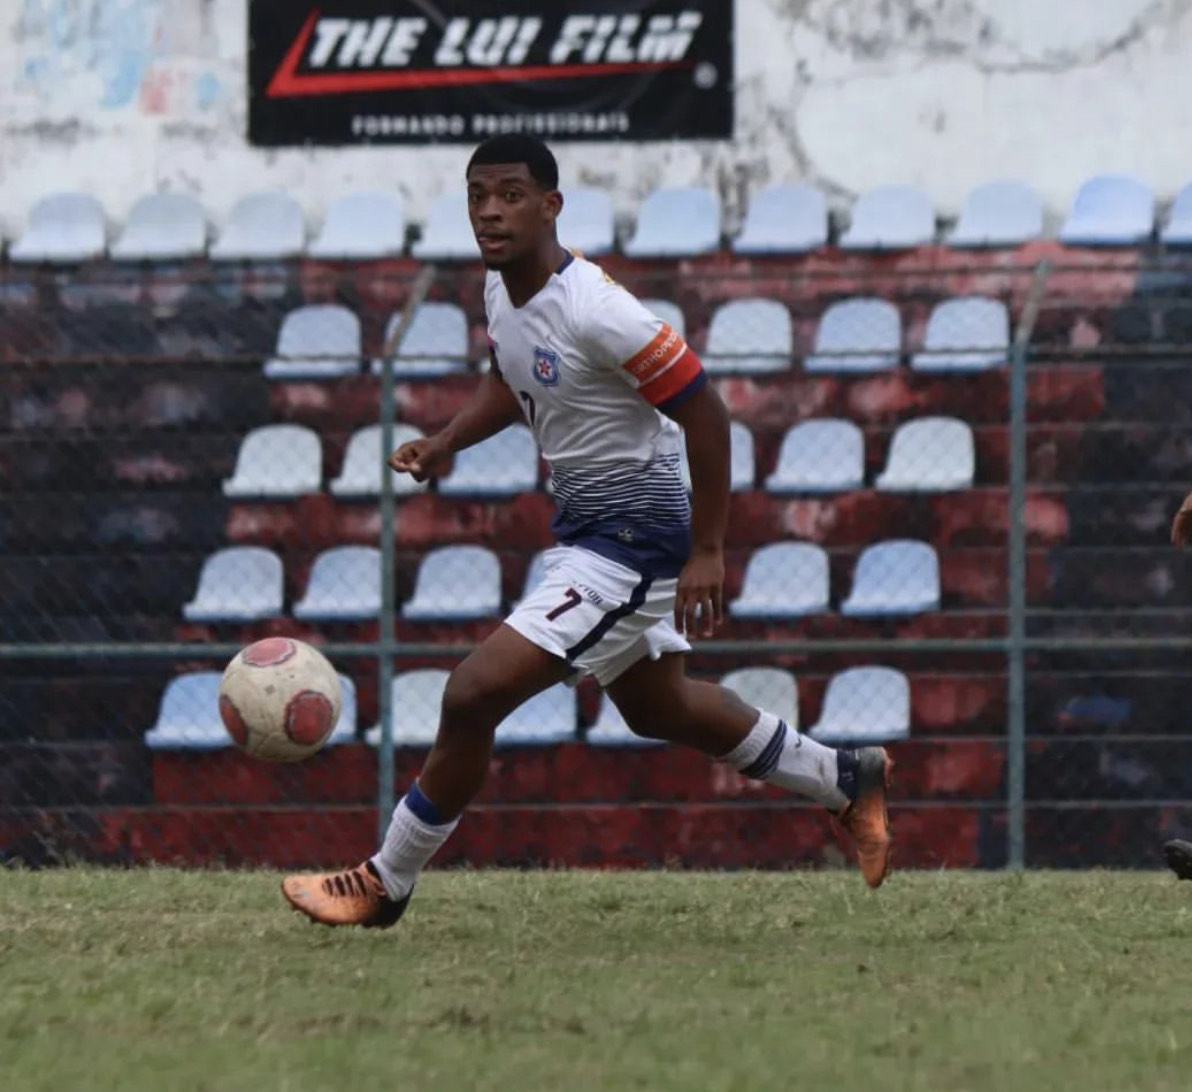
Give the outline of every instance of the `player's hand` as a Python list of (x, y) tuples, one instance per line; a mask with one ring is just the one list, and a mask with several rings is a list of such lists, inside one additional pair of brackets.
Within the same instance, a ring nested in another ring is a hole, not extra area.
[(676, 629), (688, 635), (712, 636), (716, 626), (723, 621), (723, 586), (725, 571), (723, 552), (719, 549), (698, 549), (693, 552), (680, 574), (678, 581), (674, 616)]
[(1192, 492), (1184, 500), (1173, 521), (1171, 529), (1171, 542), (1178, 547), (1185, 547), (1192, 539)]
[(450, 447), (440, 434), (429, 437), (421, 438), (404, 443), (388, 458), (387, 463), (392, 470), (401, 473), (409, 473), (417, 482), (422, 482), (438, 474), (450, 460), (452, 453)]

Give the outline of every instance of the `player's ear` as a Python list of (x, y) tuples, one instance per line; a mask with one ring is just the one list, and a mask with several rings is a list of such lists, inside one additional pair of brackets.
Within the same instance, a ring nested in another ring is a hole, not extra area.
[(546, 193), (543, 205), (544, 213), (545, 218), (552, 221), (556, 220), (561, 212), (563, 205), (563, 196), (561, 192), (557, 190), (551, 190)]

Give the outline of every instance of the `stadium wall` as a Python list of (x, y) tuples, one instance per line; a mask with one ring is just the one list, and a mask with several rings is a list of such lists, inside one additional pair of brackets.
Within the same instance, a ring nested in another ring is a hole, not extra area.
[[(859, 191), (884, 181), (911, 181), (927, 187), (946, 216), (977, 181), (1014, 174), (1031, 180), (1059, 212), (1083, 177), (1102, 170), (1129, 169), (1169, 196), (1192, 177), (1186, 150), (1192, 138), (1192, 0), (1056, 0), (1049, 4), (1018, 0), (737, 0), (737, 137), (732, 143), (561, 148), (565, 181), (609, 188), (624, 215), (658, 184), (711, 183), (719, 187), (731, 219), (748, 190), (773, 179), (808, 179), (844, 204)], [(274, 187), (295, 191), (315, 220), (332, 197), (355, 187), (395, 187), (404, 193), (411, 218), (421, 219), (431, 196), (460, 182), (460, 147), (258, 151), (245, 143), (246, 0), (12, 0), (0, 14), (0, 114), (4, 152), (0, 159), (0, 214), (6, 236), (19, 232), (30, 204), (51, 189), (89, 189), (118, 220), (137, 196), (154, 188), (189, 190), (218, 218), (247, 190)]]

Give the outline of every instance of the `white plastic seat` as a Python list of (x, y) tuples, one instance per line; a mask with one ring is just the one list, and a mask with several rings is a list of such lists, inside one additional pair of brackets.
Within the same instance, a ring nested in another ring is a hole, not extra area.
[(341, 701), (340, 714), (335, 726), (323, 746), (329, 746), (352, 742), (356, 740), (357, 706), (356, 686), (350, 677), (341, 673), (338, 677), (340, 683)]
[[(446, 302), (424, 302), (418, 308), (398, 348), (393, 362), (394, 374), (402, 378), (432, 378), (467, 371), (468, 331), (466, 316), (459, 306)], [(396, 311), (386, 324), (385, 339), (387, 344), (403, 315)], [(374, 359), (373, 372), (379, 374), (382, 367), (382, 360)]]
[(308, 245), (307, 252), (311, 257), (328, 260), (369, 259), (400, 255), (404, 249), (405, 231), (404, 209), (401, 196), (395, 193), (358, 191), (339, 197), (329, 205), (318, 235)]
[(558, 683), (532, 697), (509, 714), (496, 729), (494, 743), (498, 746), (538, 745), (573, 741), (576, 737), (578, 705), (575, 688), (564, 683)]
[(889, 540), (865, 547), (857, 561), (850, 596), (840, 605), (841, 612), (848, 616), (904, 616), (938, 609), (940, 604), (940, 578), (938, 557), (934, 548), (928, 543), (910, 540)]
[[(440, 668), (424, 668), (401, 672), (393, 678), (391, 686), (391, 706), (393, 721), (393, 742), (395, 746), (425, 748), (433, 744), (438, 730), (443, 694), (450, 672)], [(364, 737), (370, 746), (379, 746), (381, 739), (380, 724), (369, 729)]]
[[(363, 427), (351, 436), (345, 454), (340, 474), (329, 485), (332, 495), (346, 499), (376, 497), (380, 494), (386, 459), (391, 452), (382, 450), (383, 427), (379, 424)], [(393, 493), (399, 497), (427, 490), (427, 482), (418, 482), (409, 474), (390, 471)], [(391, 435), (391, 445), (393, 451), (404, 443), (422, 438), (423, 434), (417, 427), (401, 424), (394, 424)]]
[(1041, 194), (1025, 182), (1010, 180), (996, 180), (978, 186), (967, 195), (957, 223), (947, 240), (951, 247), (1005, 247), (1019, 245), (1042, 237), (1044, 228), (1044, 206)]
[(475, 239), (468, 214), (466, 194), (453, 192), (436, 197), (431, 205), (421, 238), (412, 245), (411, 252), (414, 257), (423, 260), (475, 260), (479, 258), (479, 249)]
[(237, 546), (223, 549), (212, 554), (203, 563), (195, 595), (182, 609), (183, 616), (190, 622), (243, 622), (282, 615), (284, 588), (283, 566), (280, 558), (272, 550), (254, 546)]
[(889, 492), (935, 492), (965, 489), (972, 485), (975, 477), (975, 450), (972, 429), (966, 422), (951, 417), (926, 417), (902, 423), (893, 436), (885, 468), (875, 482), (877, 489)]
[(499, 612), (501, 600), (501, 578), (498, 557), (490, 550), (480, 545), (438, 547), (425, 555), (418, 570), (413, 596), (402, 606), (402, 616), (410, 620), (461, 620), (491, 617)]
[(887, 667), (865, 666), (845, 670), (833, 676), (827, 685), (819, 721), (808, 731), (812, 738), (827, 745), (847, 743), (884, 743), (907, 739), (910, 731), (910, 691), (908, 679), (901, 671)]
[(725, 673), (719, 684), (735, 692), (746, 703), (760, 710), (764, 710), (782, 718), (793, 729), (797, 729), (799, 723), (798, 692), (795, 678), (788, 670), (772, 667), (748, 667)]
[(508, 496), (535, 491), (537, 486), (539, 455), (533, 434), (526, 425), (514, 424), (481, 442), (457, 453), (451, 473), (439, 481), (438, 490), (442, 495)]
[(936, 304), (929, 317), (925, 333), (923, 350), (912, 355), (911, 364), (913, 370), (922, 372), (977, 371), (1005, 364), (1009, 353), (1010, 337), (1009, 317), (1006, 305), (998, 299), (974, 296), (949, 299)]
[(840, 239), (842, 249), (894, 249), (911, 248), (932, 243), (935, 237), (935, 215), (930, 197), (918, 187), (907, 185), (887, 185), (874, 188), (862, 194), (853, 206), (850, 226)]
[(163, 693), (156, 722), (144, 735), (146, 746), (154, 750), (214, 750), (233, 746), (233, 742), (222, 721), (219, 710), (219, 691), (222, 671), (200, 671), (178, 676), (170, 680)]
[(332, 304), (319, 304), (299, 307), (285, 315), (279, 330), (275, 357), (264, 364), (264, 373), (268, 378), (278, 380), (303, 380), (326, 379), (359, 374), (361, 358), (361, 330), (359, 318), (345, 306)]
[(648, 195), (642, 203), (634, 235), (625, 243), (624, 252), (631, 257), (666, 257), (691, 256), (716, 251), (720, 244), (720, 203), (715, 193), (703, 187), (684, 186), (659, 189)]
[(208, 252), (211, 258), (218, 261), (275, 261), (299, 256), (304, 249), (305, 229), (302, 209), (294, 197), (283, 192), (263, 192), (245, 196), (234, 205), (222, 230)]
[(808, 543), (775, 543), (758, 548), (747, 560), (740, 596), (729, 604), (729, 612), (733, 617), (747, 619), (774, 619), (795, 617), (827, 611), (829, 598), (829, 575), (828, 556), (821, 547)]
[(639, 301), (652, 313), (682, 336), (686, 337), (686, 325), (684, 313), (677, 304), (669, 300), (650, 298)]
[(314, 560), (304, 596), (293, 607), (294, 618), (306, 621), (346, 621), (371, 619), (379, 616), (381, 604), (381, 556), (378, 548), (367, 546), (339, 546), (322, 551)]
[(118, 260), (140, 261), (180, 260), (203, 256), (207, 246), (207, 225), (203, 208), (192, 195), (183, 193), (152, 193), (142, 197), (133, 205), (122, 232), (110, 248), (111, 257)]
[(846, 373), (883, 371), (896, 368), (901, 355), (902, 335), (901, 316), (893, 303), (879, 298), (853, 298), (834, 303), (825, 310), (817, 329), (813, 353), (804, 360), (804, 370), (810, 373)]
[(703, 363), (709, 374), (759, 374), (784, 372), (790, 370), (793, 351), (793, 336), (790, 312), (781, 301), (760, 298), (730, 300), (718, 306), (711, 317)]
[(106, 246), (106, 226), (103, 208), (93, 194), (77, 192), (65, 192), (50, 195), (37, 201), (30, 210), (26, 229), (9, 249), (9, 257), (16, 262), (41, 262), (67, 264), (102, 257)]
[(783, 437), (774, 471), (766, 477), (765, 486), (767, 492), (778, 494), (845, 491), (860, 488), (864, 477), (864, 439), (861, 429), (853, 422), (841, 419), (814, 419), (792, 426)]
[(1083, 183), (1075, 196), (1070, 213), (1059, 232), (1061, 242), (1071, 245), (1100, 246), (1133, 246), (1147, 241), (1153, 236), (1155, 221), (1155, 202), (1153, 190), (1145, 182), (1131, 175), (1110, 173), (1094, 176)]
[(579, 252), (588, 257), (608, 254), (614, 249), (615, 235), (613, 207), (610, 195), (602, 190), (587, 188), (576, 188), (565, 191), (563, 208), (557, 220), (558, 239), (563, 246)]
[(828, 238), (828, 213), (826, 199), (818, 189), (804, 184), (773, 185), (756, 193), (750, 200), (742, 230), (732, 244), (733, 251), (743, 254), (801, 253), (824, 246)]
[[(748, 491), (754, 488), (755, 474), (755, 454), (753, 434), (747, 425), (742, 422), (734, 421), (730, 423), (730, 488), (732, 492)], [(690, 469), (686, 452), (686, 434), (682, 438), (683, 451), (680, 466), (682, 481), (689, 492), (692, 488)]]
[(620, 747), (664, 746), (665, 740), (636, 734), (629, 728), (619, 710), (606, 692), (602, 691), (596, 720), (586, 733), (585, 740), (588, 744), (595, 746)]
[(223, 493), (228, 498), (295, 497), (320, 491), (322, 471), (322, 455), (319, 437), (313, 430), (301, 425), (279, 424), (258, 427), (249, 432), (241, 442), (233, 476), (223, 482)]
[(1161, 231), (1161, 241), (1167, 246), (1185, 246), (1192, 245), (1192, 183), (1188, 183), (1179, 192), (1175, 198), (1169, 211), (1168, 218)]

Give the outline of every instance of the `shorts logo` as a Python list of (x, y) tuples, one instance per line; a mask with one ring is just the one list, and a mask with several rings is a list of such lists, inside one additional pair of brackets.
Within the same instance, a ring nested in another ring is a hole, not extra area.
[(559, 367), (560, 358), (558, 353), (538, 346), (533, 346), (533, 370), (534, 378), (544, 386), (554, 386), (558, 384), (560, 376)]

